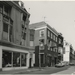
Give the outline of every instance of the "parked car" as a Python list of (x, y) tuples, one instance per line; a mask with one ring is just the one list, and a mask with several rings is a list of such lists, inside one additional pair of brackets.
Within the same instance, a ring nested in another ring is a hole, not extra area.
[(61, 61), (61, 62), (64, 66), (68, 66), (69, 64), (69, 62), (65, 61)]
[(71, 62), (69, 64), (70, 66), (74, 66), (75, 64), (75, 63)]
[(57, 64), (56, 63), (55, 67), (63, 67), (65, 65), (61, 63), (61, 62)]
[(55, 65), (55, 67), (62, 67), (70, 65), (69, 64), (69, 63), (65, 61), (61, 61), (61, 62)]

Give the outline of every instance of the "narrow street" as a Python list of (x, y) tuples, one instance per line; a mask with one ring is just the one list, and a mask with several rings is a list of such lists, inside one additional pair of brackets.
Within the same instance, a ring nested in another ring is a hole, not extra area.
[[(50, 67), (52, 68), (48, 67), (48, 68), (37, 71), (29, 72), (25, 72), (19, 74), (69, 74), (73, 73), (75, 69), (74, 70), (75, 66), (70, 67), (72, 66), (67, 66), (65, 67), (58, 68), (56, 67)], [(67, 71), (66, 72), (66, 70), (67, 70)], [(62, 73), (62, 71), (63, 71), (63, 72)]]

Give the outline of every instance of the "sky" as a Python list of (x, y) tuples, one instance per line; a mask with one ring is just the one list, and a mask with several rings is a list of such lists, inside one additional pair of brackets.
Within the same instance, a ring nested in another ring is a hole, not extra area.
[(51, 27), (55, 28), (58, 32), (62, 33), (62, 34), (64, 38), (64, 40), (65, 40), (71, 44), (72, 44), (72, 45), (75, 50), (75, 1), (23, 1), (24, 3), (24, 5), (27, 10), (30, 14), (30, 24), (39, 22), (44, 21), (50, 25)]

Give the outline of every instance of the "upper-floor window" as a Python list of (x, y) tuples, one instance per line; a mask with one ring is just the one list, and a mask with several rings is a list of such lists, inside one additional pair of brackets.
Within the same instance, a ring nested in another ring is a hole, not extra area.
[(34, 35), (32, 34), (30, 34), (30, 41), (34, 41)]
[(44, 37), (44, 30), (40, 30), (40, 37)]
[(11, 14), (11, 6), (7, 7), (9, 6), (4, 6), (4, 10), (3, 13), (8, 16), (12, 15)]
[(50, 37), (50, 31), (48, 29), (48, 37)]
[(54, 41), (55, 39), (55, 34), (54, 36)]
[(0, 13), (2, 13), (3, 6), (0, 4)]
[(59, 37), (59, 44), (61, 44), (61, 39)]
[(56, 43), (57, 41), (57, 35), (55, 39), (56, 39)]
[(51, 32), (51, 40), (53, 38), (53, 34)]
[(3, 24), (3, 31), (7, 33), (8, 33), (8, 24), (4, 23)]
[(23, 33), (22, 31), (22, 39), (26, 40), (24, 39), (26, 39), (26, 33)]
[(8, 23), (3, 23), (3, 40), (6, 40), (12, 42), (12, 37), (13, 33), (12, 35), (13, 26), (11, 25), (6, 24)]

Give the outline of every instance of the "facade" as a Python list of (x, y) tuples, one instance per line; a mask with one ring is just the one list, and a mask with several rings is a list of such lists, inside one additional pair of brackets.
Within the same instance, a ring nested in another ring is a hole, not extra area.
[[(30, 34), (29, 39), (29, 47), (31, 51), (30, 60), (29, 59), (30, 65), (29, 63), (30, 67), (29, 65), (30, 69), (32, 67), (34, 67), (35, 61), (35, 53), (34, 40), (35, 30), (31, 29), (29, 29), (29, 36)], [(32, 52), (33, 50), (33, 54)]]
[(35, 36), (34, 40), (35, 52), (35, 66), (38, 66), (36, 67), (41, 66), (54, 66), (58, 61), (58, 45), (59, 47), (58, 42), (58, 35), (59, 35), (57, 31), (49, 25), (47, 23), (43, 22), (38, 22), (40, 23), (36, 23), (29, 25), (29, 26), (30, 29), (34, 29), (35, 30), (35, 34), (34, 38)]
[(72, 45), (65, 41), (64, 42), (64, 52), (63, 57), (63, 61), (66, 61), (70, 63), (70, 62), (74, 62), (74, 51)]
[(34, 52), (34, 50), (29, 48), (29, 37), (28, 39), (29, 35), (29, 19), (30, 15), (26, 10), (23, 5), (23, 2), (19, 1), (21, 2), (17, 1), (0, 1), (0, 70), (3, 70), (16, 69), (28, 68), (30, 65), (31, 62), (33, 67), (33, 62), (34, 61), (29, 62), (31, 59), (29, 58), (32, 58), (33, 61)]
[(59, 62), (63, 60), (63, 39), (64, 39), (61, 33), (59, 33), (58, 38), (58, 58)]

